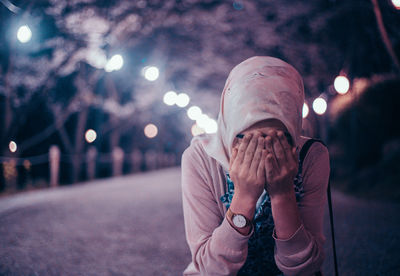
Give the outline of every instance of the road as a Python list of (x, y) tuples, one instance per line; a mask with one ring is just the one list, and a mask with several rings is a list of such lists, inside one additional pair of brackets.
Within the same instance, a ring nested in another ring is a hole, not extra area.
[[(44, 190), (26, 192), (0, 199), (0, 275), (180, 275), (190, 260), (190, 253), (185, 241), (180, 190), (180, 168), (171, 168), (157, 171), (90, 182)], [(333, 198), (339, 269), (340, 275), (400, 275), (400, 205), (361, 200), (333, 191)], [(330, 235), (327, 214), (326, 218), (326, 258), (324, 266), (325, 275), (333, 275)]]

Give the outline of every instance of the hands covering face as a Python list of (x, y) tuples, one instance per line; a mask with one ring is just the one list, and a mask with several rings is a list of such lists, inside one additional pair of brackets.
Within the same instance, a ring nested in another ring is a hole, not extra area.
[(271, 198), (277, 195), (283, 195), (293, 192), (293, 181), (298, 169), (298, 159), (296, 153), (296, 148), (290, 145), (283, 131), (270, 130), (266, 139), (258, 132), (252, 135), (252, 133), (246, 134), (242, 140), (233, 147), (230, 162), (230, 175), (235, 185), (235, 191), (257, 200), (265, 187)]

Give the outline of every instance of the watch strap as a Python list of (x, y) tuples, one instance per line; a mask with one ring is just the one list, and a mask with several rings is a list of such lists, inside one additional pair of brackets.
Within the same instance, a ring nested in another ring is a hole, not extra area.
[(233, 220), (234, 216), (236, 215), (240, 215), (244, 217), (246, 221), (246, 222), (245, 226), (244, 226), (240, 228), (244, 228), (250, 225), (251, 225), (251, 221), (245, 216), (242, 214), (237, 214), (233, 212), (232, 211), (229, 207), (227, 211), (227, 216), (230, 222), (236, 227), (239, 227), (235, 225), (234, 225)]

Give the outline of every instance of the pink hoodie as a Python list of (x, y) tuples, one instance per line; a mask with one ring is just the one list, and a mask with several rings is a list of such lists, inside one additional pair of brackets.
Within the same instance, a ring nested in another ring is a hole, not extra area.
[[(221, 98), (221, 107), (218, 119), (218, 133), (195, 137), (182, 156), (182, 184), (183, 206), (186, 237), (192, 256), (192, 261), (184, 271), (184, 275), (235, 275), (245, 262), (247, 257), (248, 241), (252, 233), (245, 236), (236, 231), (225, 218), (226, 208), (219, 198), (226, 192), (226, 181), (224, 171), (229, 163), (230, 149), (234, 136), (253, 124), (263, 119), (276, 118), (284, 123), (292, 137), (299, 151), (308, 138), (301, 135), (301, 113), (304, 96), (302, 80), (297, 71), (290, 65), (278, 59), (269, 57), (253, 57), (236, 66), (230, 73)], [(327, 200), (326, 193), (330, 173), (329, 153), (326, 147), (319, 143), (314, 143), (310, 148), (304, 160), (302, 173), (304, 195), (298, 203), (302, 224), (288, 240), (277, 239), (274, 232), (272, 236), (275, 240), (274, 257), (278, 268), (286, 275), (311, 275), (321, 268), (324, 257), (323, 244), (325, 240), (323, 233), (323, 220), (324, 208)]]

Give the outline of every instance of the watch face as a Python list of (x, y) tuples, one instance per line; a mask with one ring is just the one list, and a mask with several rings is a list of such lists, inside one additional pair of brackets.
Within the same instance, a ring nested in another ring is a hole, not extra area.
[(242, 215), (235, 215), (232, 220), (235, 226), (240, 227), (238, 228), (242, 228), (246, 226), (246, 218)]

